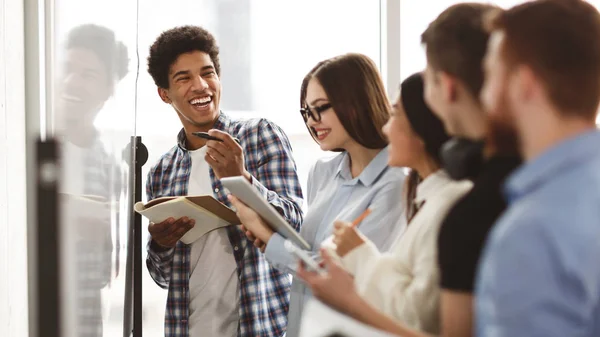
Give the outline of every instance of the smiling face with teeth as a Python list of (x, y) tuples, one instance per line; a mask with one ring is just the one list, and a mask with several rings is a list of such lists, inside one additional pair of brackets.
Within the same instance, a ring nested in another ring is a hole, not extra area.
[(98, 113), (112, 93), (113, 86), (106, 67), (97, 55), (91, 50), (76, 47), (68, 50), (65, 55), (65, 59), (57, 86), (57, 97), (55, 101), (55, 119), (56, 127), (60, 130), (91, 127)]
[(181, 54), (171, 66), (169, 73), (169, 88), (158, 88), (158, 92), (162, 100), (166, 103), (171, 104), (176, 111), (187, 133), (199, 131), (207, 131), (211, 129), (219, 114), (219, 108), (221, 84), (213, 62), (207, 53), (199, 51), (194, 51), (187, 53)]

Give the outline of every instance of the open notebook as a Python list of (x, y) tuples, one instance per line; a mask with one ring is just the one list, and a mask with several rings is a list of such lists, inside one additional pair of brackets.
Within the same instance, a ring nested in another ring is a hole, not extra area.
[(141, 202), (136, 203), (134, 207), (135, 211), (147, 218), (152, 222), (159, 223), (171, 217), (177, 219), (186, 216), (191, 219), (195, 219), (195, 226), (180, 239), (185, 244), (190, 244), (212, 230), (230, 225), (237, 225), (241, 223), (234, 211), (211, 196), (210, 195), (198, 196), (163, 197), (155, 199), (145, 204)]

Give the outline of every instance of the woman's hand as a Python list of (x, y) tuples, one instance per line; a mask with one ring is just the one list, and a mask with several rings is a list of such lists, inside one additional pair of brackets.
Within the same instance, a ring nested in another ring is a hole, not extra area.
[(229, 194), (228, 199), (237, 210), (236, 214), (242, 223), (241, 230), (244, 231), (249, 240), (251, 240), (257, 248), (264, 252), (267, 244), (274, 232), (267, 224), (254, 210), (250, 208), (234, 196)]
[(321, 254), (323, 258), (322, 264), (327, 272), (323, 276), (316, 272), (306, 270), (301, 261), (297, 271), (297, 276), (301, 278), (311, 289), (316, 298), (340, 311), (348, 313), (347, 311), (359, 295), (356, 291), (352, 275), (335, 263), (329, 255), (326, 250), (322, 249)]
[(248, 239), (253, 242), (253, 245), (259, 249), (262, 253), (264, 253), (266, 249), (266, 244), (262, 241), (254, 236), (252, 232), (247, 229), (246, 229), (244, 225), (240, 225), (240, 229), (244, 232)]
[(342, 221), (334, 221), (334, 234), (333, 243), (337, 245), (336, 252), (338, 256), (343, 257), (348, 253), (359, 246), (365, 243), (365, 242), (358, 232), (357, 229), (350, 224)]

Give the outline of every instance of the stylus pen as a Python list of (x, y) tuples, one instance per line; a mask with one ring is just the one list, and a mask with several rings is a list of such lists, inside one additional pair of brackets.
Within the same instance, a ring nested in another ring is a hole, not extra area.
[[(221, 139), (210, 135), (206, 132), (193, 132), (192, 134), (198, 137), (208, 140), (212, 140), (222, 142), (224, 141)], [(241, 144), (239, 139), (235, 137), (231, 137), (239, 144)]]

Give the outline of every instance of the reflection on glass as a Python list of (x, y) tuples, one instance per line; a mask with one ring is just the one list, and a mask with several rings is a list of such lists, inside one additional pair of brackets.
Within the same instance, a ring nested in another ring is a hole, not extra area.
[(95, 127), (94, 121), (114, 93), (117, 84), (127, 74), (128, 60), (127, 49), (124, 44), (116, 40), (114, 32), (107, 28), (91, 24), (76, 26), (68, 32), (64, 49), (58, 52), (54, 104), (54, 117), (55, 135), (60, 141), (62, 161), (61, 204), (63, 212), (62, 227), (68, 234), (64, 243), (68, 255), (63, 263), (67, 263), (72, 289), (69, 297), (73, 306), (74, 336), (104, 336), (103, 323), (106, 319), (103, 292), (110, 287), (118, 273), (119, 249), (120, 245), (119, 216), (121, 190), (127, 185), (123, 183), (124, 171), (118, 157), (111, 153), (114, 144), (101, 138), (101, 131)]

